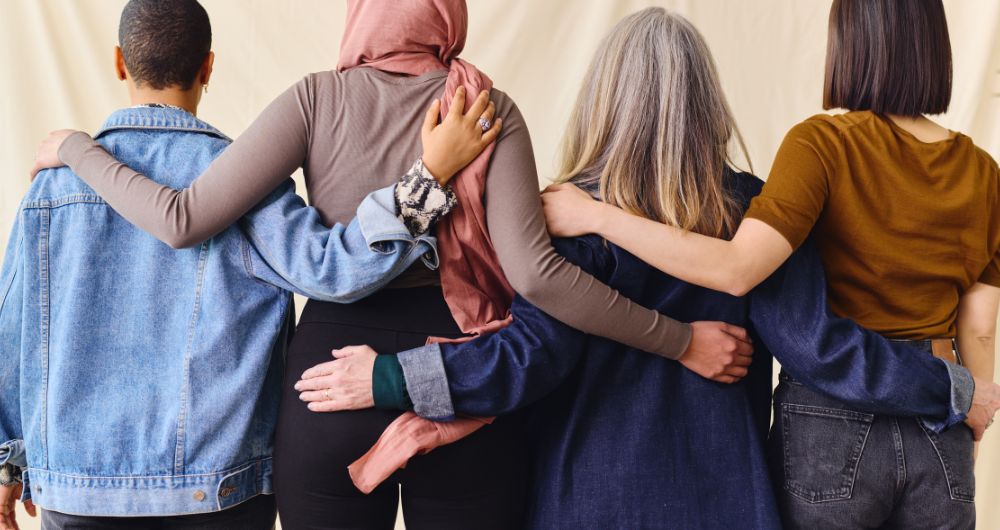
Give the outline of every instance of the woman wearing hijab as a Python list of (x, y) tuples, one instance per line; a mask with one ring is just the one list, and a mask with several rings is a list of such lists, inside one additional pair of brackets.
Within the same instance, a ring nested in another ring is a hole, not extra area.
[[(440, 227), (440, 274), (419, 267), (405, 273), (386, 289), (348, 307), (311, 300), (305, 307), (288, 356), (275, 451), (275, 486), (283, 528), (392, 528), (402, 487), (403, 512), (408, 528), (513, 528), (522, 520), (524, 477), (519, 417), (502, 418), (465, 439), (416, 458), (366, 496), (354, 486), (346, 467), (366, 452), (400, 413), (389, 408), (317, 414), (338, 408), (328, 397), (306, 406), (293, 386), (306, 369), (330, 359), (330, 349), (367, 343), (387, 352), (421, 346), (429, 336), (456, 339), (503, 326), (514, 290), (551, 315), (579, 329), (678, 361), (697, 373), (732, 382), (745, 373), (732, 352), (750, 353), (744, 330), (718, 322), (679, 323), (633, 303), (555, 253), (545, 229), (530, 138), (521, 115), (511, 99), (497, 89), (490, 92), (491, 105), (481, 118), (481, 128), (504, 125), (495, 145), (459, 175), (452, 190), (435, 190), (433, 177), (457, 172), (440, 153), (421, 152), (420, 141), (425, 109), (449, 111), (455, 98), (468, 100), (492, 85), (487, 76), (458, 58), (466, 38), (467, 10), (462, 0), (350, 0), (339, 69), (309, 75), (278, 97), (190, 188), (179, 191), (163, 187), (119, 163), (83, 133), (53, 135), (46, 144), (59, 152), (55, 161), (42, 150), (40, 165), (67, 164), (129, 221), (177, 248), (197, 244), (230, 225), (302, 166), (311, 201), (328, 223), (348, 221), (364, 196), (408, 173), (398, 199), (402, 212), (411, 200), (433, 200), (458, 206)], [(435, 390), (414, 384), (409, 389), (414, 395)], [(501, 201), (502, 208), (488, 208), (490, 200)], [(433, 114), (424, 134), (433, 134)]]

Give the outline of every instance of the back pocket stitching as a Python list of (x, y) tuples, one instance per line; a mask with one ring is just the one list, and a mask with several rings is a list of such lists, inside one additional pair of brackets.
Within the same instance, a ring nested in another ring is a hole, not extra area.
[(937, 434), (930, 431), (924, 426), (922, 422), (917, 422), (925, 434), (938, 457), (948, 485), (949, 495), (952, 500), (962, 502), (974, 502), (974, 490), (968, 491), (964, 488), (958, 485), (953, 485), (952, 474), (952, 468), (948, 462), (948, 458), (944, 456), (938, 446)]
[[(874, 418), (873, 414), (864, 413), (841, 409), (834, 409), (788, 403), (782, 403), (782, 426), (785, 480), (784, 488), (792, 494), (812, 504), (851, 499), (853, 491), (859, 469), (859, 464), (864, 451)], [(792, 413), (801, 415), (853, 421), (861, 424), (858, 435), (849, 459), (849, 471), (840, 488), (836, 491), (827, 493), (819, 492), (814, 492), (790, 479), (789, 448), (789, 420)]]

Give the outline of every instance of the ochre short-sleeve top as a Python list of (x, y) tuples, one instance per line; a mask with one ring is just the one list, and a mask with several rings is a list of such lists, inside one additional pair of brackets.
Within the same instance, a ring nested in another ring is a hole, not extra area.
[(746, 216), (763, 221), (780, 232), (796, 249), (813, 231), (829, 277), (831, 310), (889, 337), (911, 339), (953, 337), (960, 296), (977, 281), (1000, 287), (1000, 171), (995, 161), (965, 136), (954, 132), (949, 139), (925, 144), (886, 118), (869, 112), (851, 112), (837, 116), (817, 115), (795, 126), (783, 141), (762, 194), (754, 200)]

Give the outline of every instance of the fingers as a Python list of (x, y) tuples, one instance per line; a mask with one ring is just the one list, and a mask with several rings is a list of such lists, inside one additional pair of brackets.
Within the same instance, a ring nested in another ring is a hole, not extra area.
[(493, 105), (489, 100), (489, 92), (484, 90), (479, 94), (465, 115), (469, 120), (477, 121), (486, 110), (488, 106)]
[(751, 365), (753, 360), (752, 356), (742, 355), (735, 355), (733, 361), (731, 365), (735, 366), (744, 367), (748, 367)]
[(495, 109), (495, 104), (491, 101), (489, 101), (487, 106), (485, 110), (481, 114), (479, 117), (480, 119), (484, 119), (492, 123), (494, 118), (496, 107)]
[(435, 99), (425, 114), (425, 116), (422, 128), (422, 134), (426, 135), (426, 134), (431, 132), (436, 126), (439, 120), (441, 103), (439, 99)]
[(723, 335), (724, 338), (720, 345), (724, 353), (739, 356), (751, 356), (753, 352), (753, 348), (751, 344), (742, 340), (739, 340), (730, 336)]
[(333, 366), (336, 361), (330, 361), (316, 365), (302, 373), (301, 379), (304, 380), (316, 377), (318, 377), (330, 374), (333, 370)]
[(543, 193), (553, 193), (561, 191), (567, 189), (572, 184), (566, 183), (560, 183), (554, 184), (548, 186), (544, 189)]
[(448, 114), (448, 117), (458, 119), (463, 115), (466, 101), (466, 91), (464, 86), (460, 86), (452, 99)]
[(742, 341), (737, 341), (736, 348), (734, 352), (737, 356), (751, 357), (753, 353), (753, 347), (751, 343)]
[(297, 391), (303, 392), (328, 389), (334, 386), (333, 378), (329, 374), (321, 377), (316, 377), (309, 379), (304, 379), (297, 382), (294, 387)]
[(727, 323), (723, 323), (723, 331), (743, 341), (749, 342), (750, 338), (747, 330), (741, 327), (733, 325)]
[(738, 380), (744, 378), (748, 373), (748, 368), (741, 366), (731, 366), (725, 370), (725, 375), (727, 375), (735, 378)]
[(338, 359), (341, 359), (360, 354), (377, 355), (377, 352), (367, 345), (353, 345), (338, 349), (332, 350), (333, 356)]
[(328, 388), (322, 390), (318, 390), (303, 392), (299, 396), (302, 401), (309, 403), (326, 401), (331, 399), (331, 394)]
[(23, 503), (24, 508), (27, 514), (32, 517), (37, 517), (37, 510), (35, 506), (31, 500), (29, 500)]
[(354, 407), (349, 406), (348, 402), (342, 400), (333, 400), (328, 400), (309, 403), (308, 407), (311, 412), (335, 412), (345, 410), (352, 410)]
[(487, 145), (492, 142), (496, 140), (499, 135), (501, 131), (503, 126), (503, 122), (502, 118), (497, 118), (496, 122), (492, 124), (492, 126), (487, 132), (483, 134), (482, 139), (482, 144)]

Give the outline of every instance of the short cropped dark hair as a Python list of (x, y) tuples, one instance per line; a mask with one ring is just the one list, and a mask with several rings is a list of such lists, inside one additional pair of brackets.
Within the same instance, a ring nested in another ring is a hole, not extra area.
[(825, 109), (869, 110), (876, 113), (914, 117), (924, 114), (941, 114), (949, 108), (952, 90), (952, 54), (946, 18), (942, 0), (834, 0), (830, 16), (823, 103)]
[(147, 85), (157, 90), (172, 87), (190, 89), (206, 56), (211, 51), (212, 33), (210, 21), (206, 10), (195, 0), (130, 0), (122, 12), (119, 29), (119, 42), (127, 68), (137, 85)]

